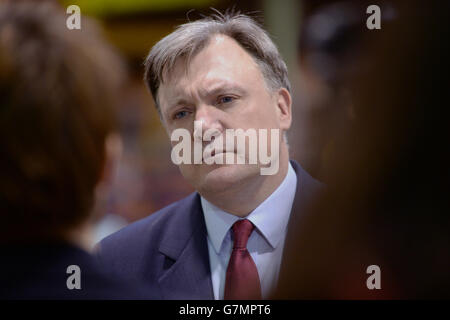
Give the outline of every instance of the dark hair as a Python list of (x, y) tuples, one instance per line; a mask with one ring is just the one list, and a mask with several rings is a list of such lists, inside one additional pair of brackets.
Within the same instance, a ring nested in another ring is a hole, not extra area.
[[(349, 0), (333, 1), (308, 1), (303, 4), (304, 12), (298, 40), (298, 57), (301, 63), (307, 63), (328, 85), (335, 86), (343, 85), (347, 77), (360, 71), (361, 65), (361, 59), (365, 54), (364, 49), (377, 33), (367, 29), (366, 24), (366, 9), (372, 2), (367, 0), (353, 1)], [(396, 15), (394, 5), (384, 0), (378, 4), (382, 13), (380, 18), (384, 29), (393, 21)]]
[[(369, 72), (360, 72), (346, 84), (353, 106), (352, 122), (340, 132), (334, 154), (330, 155), (328, 189), (309, 212), (303, 212), (302, 225), (296, 230), (297, 242), (286, 254), (289, 259), (278, 298), (358, 299), (411, 299), (448, 298), (450, 285), (449, 269), (450, 253), (448, 246), (450, 242), (450, 203), (448, 199), (450, 187), (450, 155), (448, 148), (449, 127), (447, 119), (440, 112), (450, 99), (448, 75), (450, 46), (448, 40), (450, 31), (449, 22), (449, 2), (400, 0), (396, 3), (400, 18), (389, 27), (384, 27), (367, 49), (365, 59), (371, 62)], [(369, 290), (366, 285), (369, 275), (365, 269), (373, 263), (382, 269), (382, 290)]]
[(114, 111), (115, 92), (121, 78), (120, 61), (99, 37), (94, 25), (83, 17), (81, 30), (69, 30), (66, 26), (66, 15), (54, 4), (17, 1), (0, 3), (0, 214), (0, 238), (7, 241), (13, 238), (48, 237), (58, 236), (83, 222), (88, 216), (94, 200), (94, 189), (100, 178), (105, 158), (105, 139), (116, 127)]

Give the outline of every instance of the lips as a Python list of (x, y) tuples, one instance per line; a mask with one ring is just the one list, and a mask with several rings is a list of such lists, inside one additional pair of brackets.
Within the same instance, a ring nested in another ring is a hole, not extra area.
[(214, 150), (209, 154), (211, 155), (206, 157), (202, 157), (205, 159), (208, 158), (212, 158), (216, 156), (217, 155), (222, 155), (226, 153), (237, 153), (234, 151), (222, 150), (218, 150), (216, 153), (216, 150)]
[(234, 150), (218, 150), (218, 151), (216, 154), (216, 150), (215, 149), (211, 152), (211, 156), (213, 157), (217, 154), (218, 156), (219, 154), (230, 153), (236, 153), (236, 151)]
[(215, 157), (217, 155), (228, 153), (232, 153), (236, 154), (237, 152), (236, 148), (231, 149), (215, 148), (217, 147), (212, 144), (210, 144), (206, 146), (204, 150), (205, 151), (212, 149), (212, 150), (209, 154), (211, 155), (206, 157), (206, 159), (203, 155), (203, 160)]

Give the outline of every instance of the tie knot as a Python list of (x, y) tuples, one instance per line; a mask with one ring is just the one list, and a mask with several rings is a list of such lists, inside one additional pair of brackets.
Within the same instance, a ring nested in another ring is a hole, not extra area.
[(252, 232), (254, 228), (254, 226), (249, 220), (245, 219), (244, 220), (240, 220), (234, 223), (232, 227), (233, 234), (234, 238), (234, 242), (233, 249), (240, 248), (246, 248), (247, 246), (248, 239)]

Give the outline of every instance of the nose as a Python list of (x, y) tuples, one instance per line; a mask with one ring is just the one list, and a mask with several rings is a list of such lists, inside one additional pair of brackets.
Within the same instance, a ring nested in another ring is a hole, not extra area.
[[(201, 121), (201, 126), (197, 126), (194, 130), (194, 138), (201, 139), (201, 135), (206, 133), (206, 131), (210, 129), (219, 134), (223, 132), (223, 128), (222, 124), (220, 120), (220, 112), (214, 106), (210, 106), (205, 104), (201, 104), (196, 110), (195, 121)], [(197, 130), (201, 128), (201, 131)]]

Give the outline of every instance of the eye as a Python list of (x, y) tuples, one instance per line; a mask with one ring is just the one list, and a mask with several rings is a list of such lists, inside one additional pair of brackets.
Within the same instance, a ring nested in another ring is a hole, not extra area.
[(173, 119), (179, 119), (183, 118), (188, 115), (188, 112), (186, 111), (182, 111), (175, 113), (173, 117), (175, 118)]
[(226, 104), (234, 101), (235, 99), (234, 97), (230, 96), (221, 96), (223, 97), (219, 97), (218, 102), (220, 104)]

